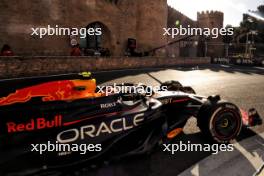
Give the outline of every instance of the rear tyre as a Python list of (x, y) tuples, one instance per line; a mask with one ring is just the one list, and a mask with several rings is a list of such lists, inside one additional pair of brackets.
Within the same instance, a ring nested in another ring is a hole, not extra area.
[(232, 140), (236, 138), (239, 134), (241, 130), (242, 126), (242, 119), (239, 108), (238, 107), (231, 103), (225, 102), (218, 102), (212, 103), (208, 102), (208, 104), (206, 104), (201, 108), (197, 118), (197, 123), (202, 133), (208, 138), (214, 142), (221, 143), (228, 143)]

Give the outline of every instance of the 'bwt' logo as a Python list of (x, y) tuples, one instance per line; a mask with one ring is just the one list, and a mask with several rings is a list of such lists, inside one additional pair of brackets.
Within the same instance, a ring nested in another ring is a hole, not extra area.
[(52, 128), (62, 126), (62, 116), (60, 115), (56, 115), (53, 119), (49, 120), (48, 120), (44, 118), (40, 118), (32, 119), (27, 123), (23, 123), (7, 122), (7, 129), (8, 133), (22, 132), (25, 131), (32, 131), (38, 129)]

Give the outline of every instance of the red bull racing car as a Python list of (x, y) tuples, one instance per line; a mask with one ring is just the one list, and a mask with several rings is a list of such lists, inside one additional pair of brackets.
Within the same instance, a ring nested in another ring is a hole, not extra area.
[[(197, 95), (191, 87), (185, 87), (176, 81), (171, 81), (161, 84), (161, 89), (150, 96), (146, 96), (145, 92), (137, 93), (126, 92), (118, 93), (113, 92), (108, 95), (103, 91), (97, 88), (95, 79), (92, 78), (90, 73), (86, 73), (30, 78), (6, 80), (0, 82), (0, 175), (28, 175), (67, 167), (76, 165), (103, 161), (107, 158), (118, 158), (131, 155), (140, 154), (150, 151), (156, 146), (164, 141), (168, 142), (179, 134), (187, 121), (191, 117), (195, 117), (202, 132), (208, 139), (218, 143), (228, 143), (239, 135), (242, 126), (252, 126), (261, 124), (261, 120), (254, 108), (246, 112), (230, 102), (222, 101), (219, 96), (206, 97)], [(79, 148), (85, 144), (85, 152), (81, 153)], [(125, 86), (135, 87), (133, 83)]]

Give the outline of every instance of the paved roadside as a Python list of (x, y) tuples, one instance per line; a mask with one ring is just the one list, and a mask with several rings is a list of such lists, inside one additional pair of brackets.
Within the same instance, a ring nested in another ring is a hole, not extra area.
[(211, 155), (202, 160), (180, 174), (179, 176), (209, 176), (207, 175), (221, 176), (225, 175), (226, 176), (263, 176), (264, 174), (263, 165), (264, 167), (264, 133), (262, 133), (236, 143), (234, 145), (235, 150), (231, 152), (221, 152), (216, 155)]

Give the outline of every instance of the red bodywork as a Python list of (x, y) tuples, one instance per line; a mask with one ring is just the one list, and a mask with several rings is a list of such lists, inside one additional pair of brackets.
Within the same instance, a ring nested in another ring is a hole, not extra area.
[(67, 101), (85, 98), (96, 97), (102, 96), (102, 94), (98, 93), (95, 92), (96, 88), (96, 82), (93, 78), (89, 80), (68, 80), (54, 81), (40, 84), (20, 89), (13, 93), (12, 93), (5, 97), (0, 98), (0, 106), (9, 105), (17, 103), (22, 103), (26, 102), (30, 100), (34, 97), (41, 97), (43, 102), (50, 101)]

